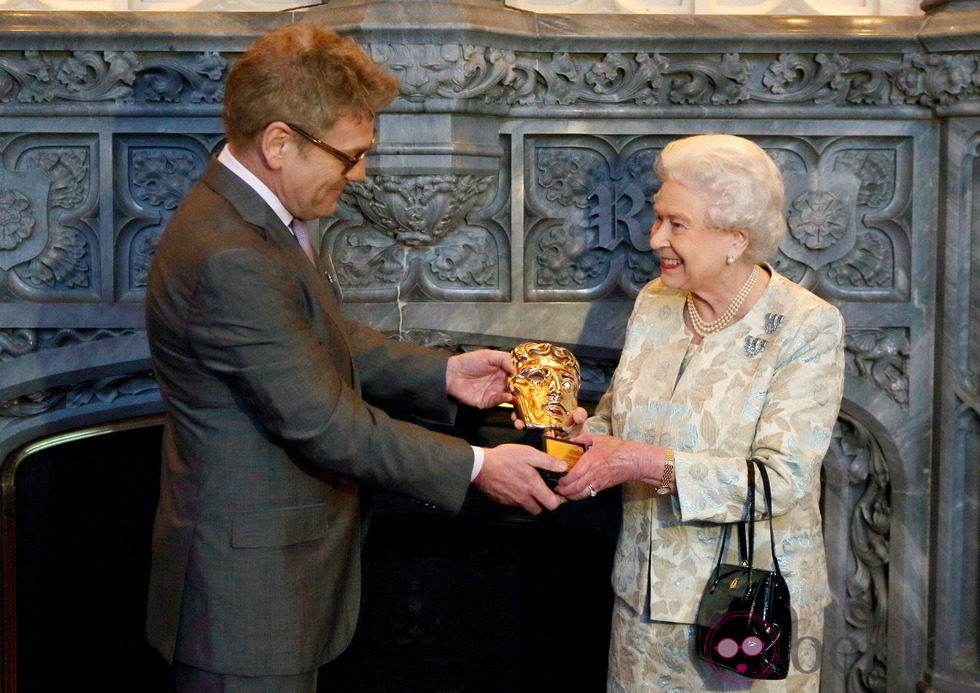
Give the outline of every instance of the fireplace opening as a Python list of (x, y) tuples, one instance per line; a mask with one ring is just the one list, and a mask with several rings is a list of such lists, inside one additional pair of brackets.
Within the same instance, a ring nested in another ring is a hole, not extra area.
[[(393, 492), (375, 492), (372, 519), (364, 548), (362, 612), (354, 639), (346, 653), (323, 668), (323, 688), (330, 691), (528, 691), (561, 688), (603, 692), (612, 594), (608, 579), (619, 522), (620, 499), (615, 490), (534, 518), (518, 510), (501, 508), (473, 491), (459, 514), (451, 517)], [(2, 570), (3, 588), (3, 693), (37, 693), (79, 691), (156, 693), (168, 690), (169, 667), (145, 640), (144, 623), (152, 521), (158, 494), (162, 417), (151, 415), (61, 434), (22, 448), (3, 462)], [(452, 432), (478, 445), (533, 441), (535, 434), (513, 431), (507, 410), (485, 412), (463, 409)]]
[(3, 653), (4, 693), (36, 691), (164, 691), (166, 664), (148, 645), (143, 633), (152, 522), (158, 494), (161, 417), (143, 417), (60, 434), (34, 443), (13, 454), (4, 464), (3, 475)]

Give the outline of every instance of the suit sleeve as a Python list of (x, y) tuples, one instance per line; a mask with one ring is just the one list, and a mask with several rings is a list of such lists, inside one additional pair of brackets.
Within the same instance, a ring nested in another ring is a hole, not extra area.
[(354, 321), (347, 321), (348, 337), (365, 398), (390, 411), (397, 411), (440, 423), (453, 423), (457, 408), (446, 392), (446, 374), (448, 354), (407, 342), (395, 341), (371, 328)]
[[(195, 293), (188, 328), (189, 338), (205, 367), (227, 380), (249, 411), (269, 433), (301, 457), (305, 465), (396, 490), (453, 510), (459, 509), (468, 487), (473, 461), (472, 449), (465, 441), (431, 432), (393, 418), (365, 401), (353, 387), (344, 334), (339, 330), (327, 339), (313, 330), (310, 317), (320, 308), (295, 268), (252, 250), (228, 250), (210, 257)], [(356, 331), (350, 337), (367, 341), (356, 348), (358, 366), (365, 365), (369, 383), (377, 392), (379, 379), (402, 380), (411, 370), (402, 366), (395, 372), (380, 365), (389, 353), (410, 354), (412, 349), (392, 351), (379, 345), (380, 334)], [(436, 370), (438, 359), (428, 358), (428, 371)], [(441, 394), (445, 401), (444, 379)]]

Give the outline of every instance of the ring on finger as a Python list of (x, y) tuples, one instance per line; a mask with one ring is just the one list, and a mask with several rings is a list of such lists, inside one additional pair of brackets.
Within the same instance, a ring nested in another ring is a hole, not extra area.
[(588, 483), (588, 488), (590, 495), (590, 497), (594, 497), (596, 496), (598, 492), (592, 483)]

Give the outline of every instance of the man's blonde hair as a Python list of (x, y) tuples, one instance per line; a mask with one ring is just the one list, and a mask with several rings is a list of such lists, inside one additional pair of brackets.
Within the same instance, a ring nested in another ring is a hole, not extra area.
[(398, 94), (398, 82), (351, 40), (310, 22), (298, 22), (273, 31), (257, 39), (231, 68), (226, 83), (223, 106), (224, 130), (230, 143), (241, 148), (249, 146), (270, 122), (279, 121), (300, 125), (318, 134), (328, 130), (341, 117), (371, 119)]

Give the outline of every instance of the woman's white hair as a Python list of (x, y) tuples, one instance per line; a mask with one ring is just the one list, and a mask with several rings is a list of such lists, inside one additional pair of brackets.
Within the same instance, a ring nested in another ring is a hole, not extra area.
[(757, 264), (773, 257), (787, 225), (783, 216), (784, 188), (781, 171), (761, 147), (743, 137), (721, 134), (707, 134), (688, 137), (670, 142), (662, 151), (655, 164), (655, 171), (661, 181), (672, 180), (704, 196), (707, 201), (707, 221), (711, 226), (728, 231), (742, 230), (748, 236), (746, 259)]

